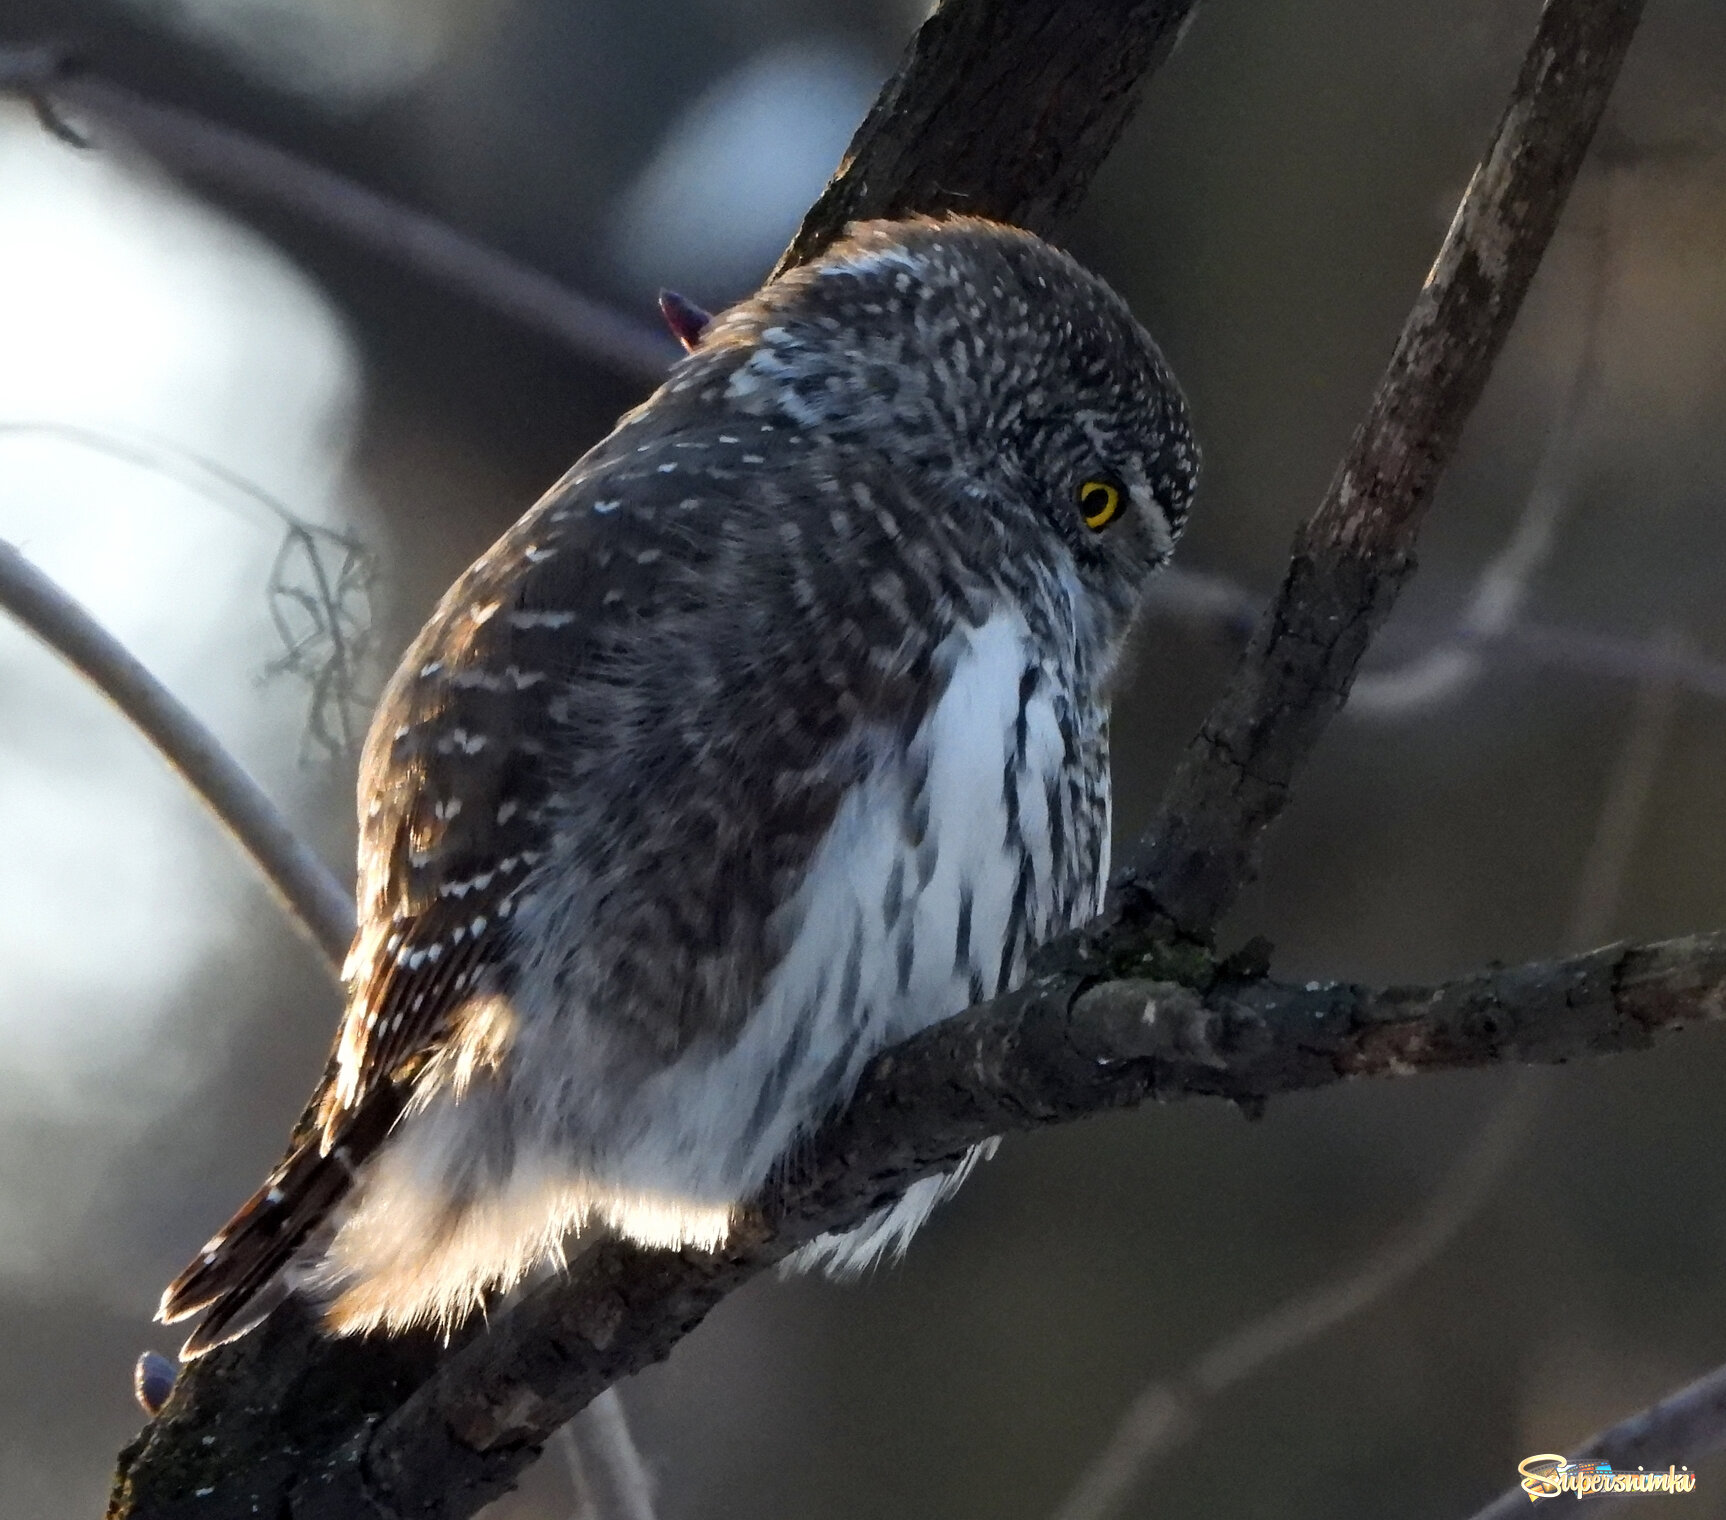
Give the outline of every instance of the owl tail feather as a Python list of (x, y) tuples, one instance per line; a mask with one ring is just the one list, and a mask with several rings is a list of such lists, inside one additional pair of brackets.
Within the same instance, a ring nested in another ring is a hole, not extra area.
[(287, 1297), (293, 1286), (285, 1272), (302, 1246), (332, 1215), (353, 1186), (356, 1168), (386, 1136), (401, 1108), (400, 1099), (389, 1088), (374, 1093), (344, 1124), (327, 1153), (315, 1136), (296, 1145), (272, 1175), (165, 1290), (156, 1317), (166, 1325), (203, 1314), (202, 1321), (181, 1349), (181, 1359), (189, 1361), (253, 1328)]

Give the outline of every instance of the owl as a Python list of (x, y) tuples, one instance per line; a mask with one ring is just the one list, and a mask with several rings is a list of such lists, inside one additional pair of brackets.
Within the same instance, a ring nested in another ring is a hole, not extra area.
[[(245, 1331), (291, 1291), (310, 1295), (335, 1333), (450, 1323), (560, 1256), (571, 1234), (605, 1227), (649, 1245), (710, 1247), (885, 1046), (1014, 985), (1035, 946), (1097, 913), (1109, 861), (1108, 711), (1112, 680), (1153, 572), (1166, 562), (1186, 519), (1198, 465), (1182, 397), (1153, 341), (1103, 281), (1030, 233), (977, 219), (872, 221), (704, 327), (684, 321), (692, 352), (449, 589), (381, 699), (360, 766), (359, 929), (345, 969), (348, 1005), (329, 1073), (283, 1163), (163, 1295), (164, 1322), (200, 1315), (188, 1357)], [(932, 1178), (855, 1231), (806, 1246), (801, 1263), (848, 1273), (899, 1250), (954, 1178)]]

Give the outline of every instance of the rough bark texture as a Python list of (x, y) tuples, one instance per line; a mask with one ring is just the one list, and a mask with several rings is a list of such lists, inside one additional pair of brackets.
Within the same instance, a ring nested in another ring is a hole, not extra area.
[(125, 1453), (118, 1513), (155, 1517), (295, 1516), (297, 1520), (457, 1520), (506, 1490), (554, 1432), (606, 1385), (663, 1357), (721, 1297), (823, 1230), (855, 1223), (916, 1179), (950, 1166), (980, 1139), (1155, 1100), (1216, 1096), (1255, 1109), (1270, 1097), (1347, 1081), (1507, 1063), (1555, 1063), (1642, 1048), (1689, 1023), (1726, 1022), (1726, 932), (1641, 946), (1614, 946), (1570, 959), (1490, 972), (1435, 986), (1371, 989), (1348, 983), (1282, 985), (1248, 965), (1165, 951), (1143, 966), (1112, 964), (1103, 944), (1079, 940), (1021, 990), (929, 1030), (873, 1064), (853, 1104), (818, 1136), (794, 1176), (755, 1206), (723, 1252), (653, 1252), (609, 1240), (447, 1354), (428, 1341), (325, 1341), (292, 1309), (200, 1365), (149, 1432), (153, 1461)]
[(945, 0), (921, 26), (898, 73), (889, 81), (849, 145), (845, 158), (780, 261), (776, 274), (815, 257), (855, 219), (953, 211), (985, 216), (1049, 234), (1073, 211), (1136, 108), (1147, 77), (1169, 54), (1197, 0)]
[(1549, 1), (1488, 154), (1479, 165), (1368, 410), (1319, 510), (1299, 531), (1289, 571), (1229, 686), (1185, 756), (1146, 842), (1129, 857), (1118, 880), (1117, 913), (1174, 926), (1181, 934), (1206, 938), (1256, 871), (1259, 841), (1285, 805), (1293, 779), (1343, 702), (1370, 638), (1389, 613), (1409, 572), (1419, 525), (1553, 233), (1640, 19), (1643, 0)]
[[(123, 1456), (109, 1520), (464, 1517), (507, 1488), (552, 1432), (610, 1382), (664, 1355), (722, 1296), (821, 1230), (854, 1223), (982, 1138), (1153, 1099), (1211, 1094), (1257, 1108), (1267, 1097), (1346, 1079), (1508, 1061), (1552, 1061), (1637, 1047), (1686, 1019), (1719, 1019), (1726, 994), (1726, 938), (1717, 936), (1496, 973), (1433, 989), (1279, 986), (1245, 958), (1221, 964), (1201, 945), (1251, 869), (1259, 835), (1280, 810), (1294, 774), (1344, 699), (1357, 661), (1407, 573), (1417, 524), (1555, 224), (1640, 12), (1640, 0), (1550, 0), (1514, 96), (1331, 495), (1302, 535), (1284, 588), (1173, 786), (1153, 842), (1135, 856), (1104, 921), (1044, 953), (1027, 988), (934, 1029), (876, 1062), (854, 1104), (817, 1136), (799, 1173), (750, 1212), (723, 1253), (655, 1253), (601, 1241), (566, 1278), (544, 1284), (446, 1356), (418, 1343), (330, 1344), (292, 1314), (195, 1364), (161, 1416)], [(1049, 0), (950, 0), (924, 29), (787, 258), (808, 258), (852, 216), (962, 206), (1043, 226), (1076, 200), (1130, 110), (1138, 77), (1167, 52), (1186, 6)]]

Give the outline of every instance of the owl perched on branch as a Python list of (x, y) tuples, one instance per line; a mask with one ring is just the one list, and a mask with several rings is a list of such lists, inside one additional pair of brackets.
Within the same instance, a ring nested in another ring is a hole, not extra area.
[[(293, 1290), (314, 1296), (336, 1332), (451, 1322), (559, 1254), (569, 1233), (603, 1225), (647, 1244), (709, 1246), (882, 1048), (1015, 984), (1033, 947), (1098, 911), (1109, 858), (1109, 683), (1151, 574), (1167, 560), (1187, 514), (1197, 464), (1181, 397), (1155, 346), (1110, 288), (1034, 235), (978, 220), (872, 222), (705, 327), (680, 313), (693, 352), (452, 587), (412, 646), (379, 705), (360, 771), (360, 928), (346, 969), (350, 997), (331, 1077), (288, 1158), (163, 1296), (164, 1321), (203, 1314), (186, 1356), (241, 1333)], [(929, 1179), (854, 1233), (815, 1242), (803, 1259), (846, 1272), (902, 1247), (951, 1179)]]

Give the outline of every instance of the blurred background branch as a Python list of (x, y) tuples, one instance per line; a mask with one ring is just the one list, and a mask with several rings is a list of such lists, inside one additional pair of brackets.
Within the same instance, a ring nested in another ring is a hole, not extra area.
[(655, 1520), (651, 1479), (634, 1440), (619, 1392), (615, 1387), (606, 1390), (557, 1433), (556, 1439), (563, 1451), (577, 1499), (572, 1520)]
[(1174, 1378), (1154, 1380), (1145, 1386), (1120, 1417), (1106, 1444), (1085, 1468), (1055, 1514), (1054, 1520), (1106, 1520), (1118, 1514), (1164, 1459), (1196, 1436), (1213, 1403), (1252, 1376), (1375, 1306), (1449, 1246), (1491, 1198), (1537, 1116), (1541, 1076), (1524, 1072), (1489, 1114), (1456, 1163), (1416, 1211), (1348, 1272), (1289, 1301), (1221, 1338)]
[(67, 661), (109, 700), (179, 773), (261, 871), (284, 908), (333, 966), (339, 969), (355, 930), (352, 898), (285, 821), (272, 802), (199, 721), (129, 651), (11, 545), (0, 540), (0, 607)]
[[(1417, 1210), (1348, 1271), (1221, 1338), (1173, 1379), (1154, 1379), (1138, 1394), (1056, 1512), (1055, 1520), (1110, 1520), (1169, 1454), (1194, 1439), (1213, 1402), (1262, 1370), (1373, 1308), (1450, 1246), (1488, 1204), (1537, 1119), (1550, 1089), (1547, 1073), (1524, 1070), (1495, 1105), (1465, 1150)], [(1677, 685), (1668, 673), (1645, 678), (1604, 797), (1573, 900), (1565, 943), (1575, 952), (1595, 945), (1609, 933), (1620, 903), (1631, 855), (1643, 829), (1659, 762), (1669, 743)], [(1678, 652), (1681, 641), (1669, 636), (1661, 646)]]
[(657, 383), (678, 353), (676, 345), (656, 327), (632, 320), (430, 216), (251, 135), (174, 106), (158, 103), (82, 69), (66, 51), (38, 43), (0, 48), (0, 92), (10, 91), (30, 100), (45, 128), (79, 148), (102, 146), (101, 133), (70, 125), (67, 114), (89, 117), (124, 134), (168, 168), (195, 183), (267, 201), (565, 345), (573, 351), (639, 382)]

